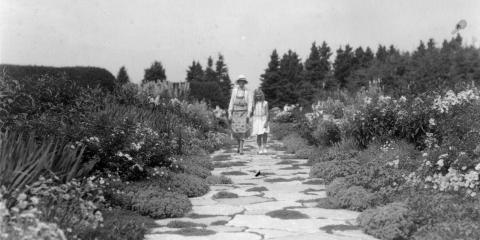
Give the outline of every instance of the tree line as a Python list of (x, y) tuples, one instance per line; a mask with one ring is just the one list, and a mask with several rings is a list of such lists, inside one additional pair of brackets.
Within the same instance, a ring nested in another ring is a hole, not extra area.
[(431, 94), (435, 92), (441, 92), (447, 89), (457, 89), (467, 84), (477, 84), (480, 80), (480, 49), (473, 46), (464, 46), (462, 37), (458, 35), (449, 41), (444, 40), (439, 47), (432, 38), (425, 44), (422, 40), (413, 52), (402, 52), (393, 45), (387, 46), (379, 45), (375, 53), (368, 47), (360, 47), (354, 48), (348, 44), (337, 49), (333, 61), (329, 60), (334, 53), (325, 41), (319, 45), (312, 43), (309, 56), (304, 62), (295, 51), (289, 50), (280, 57), (277, 51), (273, 50), (268, 65), (261, 77), (261, 87), (271, 105), (280, 107), (286, 104), (299, 104), (307, 106), (316, 100), (331, 96), (333, 92), (344, 91), (353, 93), (367, 86), (369, 81), (379, 79), (384, 90), (387, 94), (396, 96), (409, 95)]

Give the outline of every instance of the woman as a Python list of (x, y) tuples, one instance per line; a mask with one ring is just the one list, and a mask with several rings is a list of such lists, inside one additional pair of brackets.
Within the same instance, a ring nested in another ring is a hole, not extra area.
[(259, 154), (266, 153), (266, 146), (269, 130), (268, 119), (269, 121), (268, 103), (265, 99), (264, 93), (260, 89), (256, 89), (254, 93), (253, 113), (252, 136), (256, 135), (257, 139), (257, 143), (259, 148)]
[(237, 87), (233, 89), (228, 109), (229, 119), (231, 122), (231, 127), (234, 137), (238, 143), (238, 148), (237, 152), (243, 155), (243, 149), (244, 141), (247, 136), (248, 128), (249, 117), (251, 113), (252, 105), (252, 101), (249, 92), (245, 87), (248, 82), (244, 75), (240, 75), (236, 81)]

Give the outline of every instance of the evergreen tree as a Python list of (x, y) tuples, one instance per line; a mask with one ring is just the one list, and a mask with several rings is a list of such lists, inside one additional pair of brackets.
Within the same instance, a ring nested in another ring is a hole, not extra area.
[(217, 75), (214, 69), (213, 68), (213, 61), (212, 57), (209, 57), (207, 62), (207, 66), (205, 70), (205, 76), (204, 81), (207, 82), (217, 82), (218, 84), (219, 80), (217, 79)]
[(322, 75), (322, 89), (326, 89), (327, 90), (336, 88), (337, 84), (330, 80), (333, 80), (333, 78), (329, 77), (331, 69), (331, 65), (330, 60), (329, 60), (332, 54), (331, 49), (327, 44), (324, 40), (319, 48), (320, 58), (320, 67)]
[(231, 93), (232, 85), (231, 80), (228, 73), (228, 69), (224, 61), (224, 58), (222, 54), (218, 54), (218, 59), (216, 63), (216, 70), (217, 78), (219, 82), (224, 98), (225, 103), (228, 103)]
[(147, 69), (145, 69), (144, 80), (143, 78), (142, 83), (145, 83), (151, 81), (158, 82), (158, 81), (162, 82), (167, 79), (166, 78), (165, 70), (161, 62), (157, 61), (156, 61)]
[(385, 62), (388, 56), (388, 54), (387, 50), (385, 46), (379, 45), (377, 49), (376, 55), (375, 56), (377, 60), (381, 62)]
[(202, 67), (200, 63), (198, 62), (193, 61), (191, 66), (188, 67), (187, 72), (186, 80), (187, 82), (198, 81), (203, 81), (204, 76), (204, 72)]
[(269, 101), (269, 106), (274, 107), (282, 107), (281, 102), (280, 104), (281, 98), (282, 87), (280, 81), (280, 75), (279, 70), (280, 66), (279, 57), (277, 51), (274, 49), (270, 57), (270, 61), (266, 70), (264, 74), (261, 75), (261, 88), (265, 95), (266, 100)]
[(337, 55), (333, 65), (334, 65), (334, 75), (338, 82), (340, 87), (343, 88), (347, 86), (347, 79), (351, 73), (355, 70), (355, 66), (353, 65), (354, 61), (354, 53), (352, 52), (352, 48), (347, 44), (344, 51), (341, 47), (337, 50)]
[(297, 53), (291, 50), (289, 50), (286, 54), (285, 53), (280, 61), (279, 73), (280, 75), (280, 81), (279, 81), (281, 88), (281, 99), (277, 102), (282, 106), (286, 104), (295, 104), (299, 103), (299, 98), (302, 93), (302, 77), (303, 65)]
[(121, 86), (129, 82), (130, 82), (130, 80), (125, 67), (123, 65), (119, 70), (116, 80), (117, 80), (117, 85), (120, 86)]

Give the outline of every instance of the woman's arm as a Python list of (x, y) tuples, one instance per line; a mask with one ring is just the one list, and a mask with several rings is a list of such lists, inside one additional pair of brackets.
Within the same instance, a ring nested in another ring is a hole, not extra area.
[(232, 93), (230, 99), (228, 110), (228, 115), (228, 119), (230, 119), (232, 114), (233, 108), (234, 99), (236, 95), (236, 88), (234, 88), (233, 90), (232, 88)]

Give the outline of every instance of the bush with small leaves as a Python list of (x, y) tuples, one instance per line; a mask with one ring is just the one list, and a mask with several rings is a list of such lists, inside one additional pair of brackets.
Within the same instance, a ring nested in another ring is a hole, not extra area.
[(326, 183), (332, 182), (335, 178), (344, 177), (348, 176), (356, 172), (359, 167), (359, 163), (355, 160), (348, 160), (344, 161), (333, 161), (323, 162), (317, 163), (313, 165), (310, 171), (310, 177), (319, 178), (324, 179)]
[(295, 125), (292, 123), (285, 123), (274, 122), (270, 123), (270, 129), (274, 139), (281, 140), (288, 135), (296, 132)]
[(143, 215), (147, 215), (153, 218), (158, 218), (181, 217), (186, 213), (191, 210), (192, 206), (189, 200), (185, 195), (173, 192), (161, 191), (155, 189), (149, 188), (151, 189), (144, 189), (133, 194), (129, 194), (131, 197), (132, 209), (138, 212)]
[(308, 147), (308, 145), (307, 140), (306, 140), (297, 134), (293, 133), (295, 134), (290, 134), (283, 139), (283, 142), (287, 149), (287, 152), (290, 153), (294, 153), (300, 149)]
[(453, 222), (444, 222), (433, 225), (435, 226), (429, 227), (421, 228), (414, 234), (413, 239), (416, 240), (450, 240), (454, 239), (471, 240), (476, 240), (480, 239), (480, 226), (479, 222), (467, 221), (460, 220)]
[(331, 199), (331, 201), (336, 201), (342, 208), (346, 208), (357, 211), (361, 211), (368, 208), (372, 206), (375, 195), (364, 188), (360, 186), (352, 186), (345, 190), (340, 190), (340, 193), (335, 195), (337, 195), (335, 199)]
[(316, 128), (316, 129), (313, 133), (313, 137), (318, 144), (325, 146), (331, 146), (336, 143), (341, 141), (341, 131), (340, 129), (334, 122), (330, 121), (322, 121), (324, 120), (320, 121)]
[(174, 191), (187, 195), (189, 197), (197, 197), (201, 196), (205, 194), (210, 190), (209, 186), (205, 180), (196, 176), (187, 174), (172, 174), (164, 184), (165, 187), (169, 188)]
[(303, 159), (307, 159), (315, 153), (318, 151), (313, 147), (305, 147), (300, 149), (295, 152), (295, 157)]
[(358, 216), (357, 221), (365, 232), (381, 239), (390, 240), (400, 240), (409, 239), (415, 229), (415, 224), (409, 213), (406, 203), (399, 202), (395, 202), (387, 205), (378, 207), (373, 209), (369, 209), (363, 212)]

